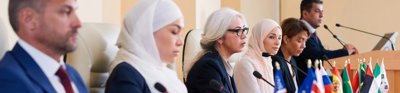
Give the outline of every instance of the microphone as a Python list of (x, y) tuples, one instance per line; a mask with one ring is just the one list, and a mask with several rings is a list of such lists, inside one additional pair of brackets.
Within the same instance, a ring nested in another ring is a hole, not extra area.
[[(285, 59), (286, 64), (287, 63), (299, 71), (303, 74), (307, 76), (307, 74), (301, 69), (294, 65), (292, 65), (289, 61), (288, 63)], [(284, 59), (283, 57), (279, 56), (272, 56), (275, 57), (279, 58)], [(265, 57), (264, 54), (263, 56)]]
[(263, 57), (268, 57), (273, 56), (271, 54), (264, 52), (262, 54)]
[(168, 93), (167, 89), (160, 83), (158, 81), (154, 86), (159, 92), (164, 93)]
[(367, 34), (379, 37), (383, 38), (387, 40), (391, 43), (392, 50), (394, 51), (395, 50), (394, 47), (393, 43), (389, 38), (376, 34), (372, 33), (357, 29), (354, 28), (341, 25), (338, 23), (336, 23), (336, 27), (341, 27), (355, 31), (356, 31)]
[(223, 85), (218, 82), (217, 80), (213, 79), (209, 82), (209, 86), (213, 89), (219, 91), (217, 92), (222, 92), (231, 93), (227, 91), (226, 91)]
[(329, 29), (327, 25), (324, 25), (324, 28), (329, 31), (332, 36), (344, 47), (345, 45), (342, 40), (339, 39), (336, 34), (335, 34)]
[[(293, 65), (289, 62), (287, 62), (287, 63), (299, 71), (303, 74), (307, 76), (307, 73), (301, 69), (294, 65)], [(286, 60), (285, 59), (285, 61), (286, 61)]]
[(271, 83), (267, 81), (267, 80), (263, 78), (261, 74), (257, 71), (254, 71), (253, 74), (256, 78), (261, 79), (267, 83), (271, 86), (275, 88), (275, 86)]
[(323, 55), (323, 61), (324, 59), (327, 63), (328, 61), (328, 63), (332, 69), (333, 67), (333, 66), (330, 62), (328, 57), (325, 55)]

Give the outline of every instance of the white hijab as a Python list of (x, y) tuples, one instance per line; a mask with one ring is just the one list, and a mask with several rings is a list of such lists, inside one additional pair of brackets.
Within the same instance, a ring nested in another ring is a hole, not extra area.
[[(179, 8), (173, 1), (169, 0), (141, 0), (133, 9), (129, 11), (128, 15), (125, 17), (123, 27), (117, 42), (117, 44), (120, 49), (117, 54), (116, 59), (112, 62), (111, 67), (112, 69), (120, 63), (124, 62), (128, 63), (140, 72), (140, 74), (144, 77), (147, 84), (149, 88), (152, 93), (156, 93), (160, 92), (154, 88), (155, 83), (159, 82), (166, 88), (168, 92), (173, 93), (187, 93), (185, 85), (178, 78), (176, 72), (166, 67), (165, 63), (161, 61), (160, 55), (154, 39), (153, 33), (173, 22), (179, 19), (183, 19), (183, 16)], [(183, 26), (183, 21), (182, 23), (178, 25)]]

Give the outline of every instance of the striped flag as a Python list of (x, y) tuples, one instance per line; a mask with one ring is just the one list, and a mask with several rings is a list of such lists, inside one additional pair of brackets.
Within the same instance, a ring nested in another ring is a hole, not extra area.
[[(373, 74), (371, 70), (371, 66), (369, 65), (367, 65), (366, 73), (365, 73), (363, 81), (363, 84), (360, 92), (363, 93), (369, 93), (370, 92), (370, 88), (372, 84), (374, 78)], [(378, 92), (373, 92), (376, 93)]]
[(283, 78), (281, 70), (278, 62), (275, 62), (275, 65), (277, 69), (275, 73), (274, 80), (275, 84), (275, 88), (274, 93), (285, 93), (287, 92), (285, 84)]
[(320, 64), (322, 77), (325, 90), (325, 93), (332, 93), (333, 91), (333, 85), (329, 77), (329, 76), (326, 71), (322, 65), (323, 64)]
[(325, 93), (324, 87), (323, 78), (321, 71), (319, 68), (319, 64), (323, 62), (320, 62), (322, 61), (316, 60), (315, 65), (315, 72), (316, 80), (318, 88), (321, 93)]
[(335, 65), (337, 63), (335, 62), (334, 61), (334, 65), (332, 69), (332, 79), (333, 89), (333, 93), (343, 93), (342, 84), (342, 79), (340, 75), (338, 70)]

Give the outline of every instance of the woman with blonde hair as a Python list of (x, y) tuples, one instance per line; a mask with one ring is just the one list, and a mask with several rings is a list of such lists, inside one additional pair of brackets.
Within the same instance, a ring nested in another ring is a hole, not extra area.
[(111, 65), (113, 69), (108, 80), (107, 80), (105, 92), (108, 93), (163, 93), (167, 91), (171, 93), (187, 93), (185, 85), (178, 78), (176, 72), (166, 67), (166, 64), (171, 64), (176, 61), (179, 53), (179, 48), (183, 43), (179, 35), (180, 35), (183, 25), (183, 16), (178, 6), (172, 0), (142, 0), (131, 10), (130, 10), (124, 21), (123, 28), (118, 39), (117, 44), (120, 49), (117, 54), (116, 58)]
[(184, 70), (188, 71), (186, 81), (185, 83), (190, 93), (218, 93), (222, 92), (237, 93), (233, 77), (233, 70), (232, 66), (228, 63), (228, 58), (235, 53), (241, 52), (243, 47), (245, 46), (245, 39), (248, 32), (248, 28), (246, 26), (246, 21), (243, 15), (236, 11), (228, 8), (224, 8), (218, 10), (214, 12), (209, 16), (206, 24), (202, 36), (200, 43), (202, 50), (197, 56), (194, 61), (189, 67), (190, 70)]
[[(234, 76), (237, 87), (239, 93), (272, 93), (274, 90), (273, 84), (274, 82), (272, 60), (270, 56), (265, 56), (265, 54), (271, 55), (275, 55), (278, 51), (281, 44), (282, 32), (281, 28), (278, 23), (270, 19), (263, 19), (256, 24), (253, 28), (249, 39), (248, 50), (241, 60), (235, 64), (234, 71)], [(264, 78), (269, 82), (267, 83), (260, 79), (259, 79), (252, 75), (255, 71), (259, 72), (262, 76)], [(264, 57), (263, 55), (264, 52)]]

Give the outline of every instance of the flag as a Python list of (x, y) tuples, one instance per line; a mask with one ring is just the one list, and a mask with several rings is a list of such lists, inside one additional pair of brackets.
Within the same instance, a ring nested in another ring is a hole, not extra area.
[[(360, 92), (363, 93), (370, 93), (370, 87), (371, 87), (374, 77), (372, 72), (371, 70), (371, 66), (367, 65), (367, 67), (363, 80), (363, 84)], [(371, 92), (372, 93), (378, 93), (376, 92)]]
[(365, 76), (364, 78), (366, 71), (366, 67), (365, 63), (361, 63), (360, 65), (359, 76), (359, 86), (357, 91), (360, 92), (362, 87), (364, 84), (364, 80)]
[(309, 59), (307, 63), (308, 65), (308, 70), (306, 78), (303, 81), (303, 82), (299, 88), (298, 93), (320, 93), (320, 92), (317, 85), (316, 78), (314, 72), (311, 67), (311, 62)]
[[(340, 80), (342, 80), (338, 70), (334, 65), (333, 67), (332, 70), (332, 79), (333, 89), (333, 93), (342, 93), (343, 92), (342, 85), (342, 81)], [(335, 65), (335, 61), (334, 64)]]
[(345, 66), (343, 71), (342, 74), (343, 88), (343, 93), (353, 93), (352, 88), (350, 81), (350, 78), (347, 72), (349, 72), (345, 69), (347, 69), (347, 66)]
[[(346, 66), (347, 67), (347, 72), (350, 78), (350, 83), (352, 81), (352, 78), (351, 78), (352, 77), (351, 66), (350, 63), (352, 63), (350, 62), (350, 59), (348, 59), (348, 62), (346, 62), (348, 64)], [(347, 61), (347, 60), (346, 61)]]
[(381, 79), (380, 76), (381, 78), (380, 67), (378, 63), (376, 63), (375, 67), (373, 72), (374, 76), (373, 84), (371, 85), (370, 92), (378, 93), (382, 93), (381, 89), (380, 88)]
[[(381, 74), (380, 67), (378, 63), (377, 62), (373, 71), (373, 73), (375, 77), (373, 78), (376, 78), (380, 76), (381, 76)], [(377, 82), (380, 82), (380, 78), (379, 81)]]
[(320, 93), (318, 89), (318, 87), (316, 83), (316, 79), (313, 71), (312, 68), (309, 68), (307, 74), (307, 75), (303, 82), (299, 88), (298, 93), (311, 93), (313, 91), (315, 93)]
[(323, 62), (317, 61), (315, 63), (315, 72), (316, 80), (318, 88), (321, 93), (325, 93), (324, 88), (323, 77), (320, 69), (319, 68), (319, 64)]
[(359, 73), (361, 69), (360, 66), (361, 68), (361, 64), (359, 64), (354, 75), (353, 74), (353, 78), (351, 82), (352, 82), (351, 85), (352, 83), (352, 87), (353, 93), (358, 93), (359, 89), (360, 82), (359, 75), (361, 73)]
[(389, 83), (387, 79), (385, 66), (383, 61), (382, 61), (380, 69), (381, 69), (381, 79), (380, 88), (382, 91), (382, 93), (388, 93), (389, 89)]
[(285, 84), (283, 78), (281, 70), (278, 62), (276, 62), (275, 65), (277, 69), (275, 73), (274, 80), (275, 84), (275, 88), (274, 93), (285, 93), (287, 92)]
[(329, 76), (322, 65), (323, 64), (320, 64), (321, 68), (321, 72), (324, 86), (325, 90), (325, 93), (332, 93), (333, 91), (333, 85), (329, 77)]

